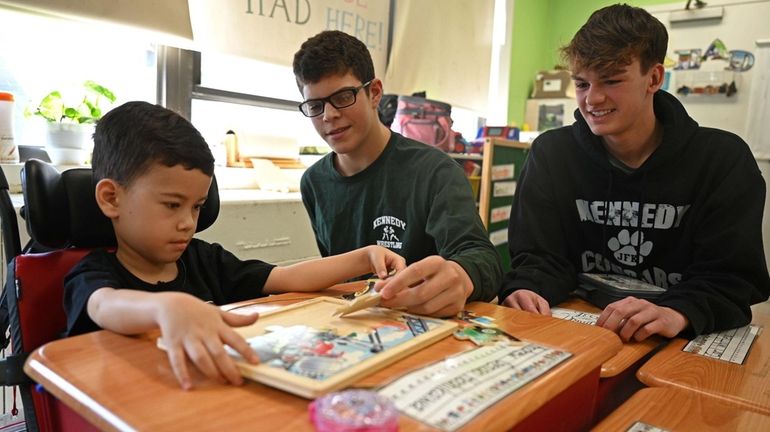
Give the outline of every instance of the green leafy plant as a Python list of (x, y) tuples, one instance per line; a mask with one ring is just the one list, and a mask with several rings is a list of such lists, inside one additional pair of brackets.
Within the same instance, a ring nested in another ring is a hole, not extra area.
[(89, 80), (84, 83), (85, 94), (78, 104), (73, 106), (68, 106), (61, 94), (58, 90), (53, 91), (44, 97), (33, 112), (27, 112), (28, 115), (36, 115), (42, 117), (52, 123), (57, 123), (68, 122), (81, 124), (88, 123), (94, 123), (101, 118), (102, 114), (100, 104), (105, 98), (111, 103), (115, 103), (116, 97), (112, 91), (101, 85)]

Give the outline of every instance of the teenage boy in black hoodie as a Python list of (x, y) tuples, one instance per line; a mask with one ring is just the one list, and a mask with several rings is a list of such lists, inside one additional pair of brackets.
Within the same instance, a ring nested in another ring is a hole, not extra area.
[(694, 335), (747, 325), (751, 319), (750, 305), (767, 299), (770, 287), (762, 243), (761, 226), (766, 187), (748, 145), (736, 134), (698, 126), (675, 97), (661, 90), (668, 39), (666, 27), (644, 10), (626, 5), (614, 5), (595, 11), (562, 52), (573, 73), (579, 107), (574, 125), (546, 132), (535, 140), (520, 178), (508, 234), (513, 269), (505, 277), (499, 296), (507, 306), (547, 315), (576, 288), (578, 272), (624, 274), (668, 289), (655, 303), (631, 297), (607, 305), (596, 324), (616, 332), (624, 340), (643, 340), (656, 333), (671, 338), (679, 334)]

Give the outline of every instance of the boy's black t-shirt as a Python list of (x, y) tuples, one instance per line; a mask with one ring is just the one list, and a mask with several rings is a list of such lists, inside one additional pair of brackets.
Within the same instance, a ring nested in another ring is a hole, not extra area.
[(176, 280), (154, 284), (142, 281), (127, 270), (118, 260), (114, 252), (109, 252), (103, 249), (95, 250), (81, 260), (68, 274), (64, 280), (64, 305), (67, 316), (67, 337), (101, 329), (91, 320), (87, 313), (87, 301), (96, 290), (104, 287), (123, 288), (151, 292), (175, 291), (188, 293), (205, 301), (210, 301), (217, 305), (252, 299), (262, 296), (263, 287), (270, 273), (275, 266), (258, 260), (241, 260), (218, 244), (211, 244), (194, 238), (177, 263), (179, 272)]

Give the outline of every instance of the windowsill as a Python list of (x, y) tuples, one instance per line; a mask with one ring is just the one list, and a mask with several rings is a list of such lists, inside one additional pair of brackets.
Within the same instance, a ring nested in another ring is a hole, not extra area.
[(298, 192), (289, 192), (269, 191), (257, 189), (224, 189), (220, 188), (219, 193), (221, 205), (246, 203), (251, 202), (267, 203), (274, 202), (301, 202), (301, 194)]
[[(224, 204), (233, 203), (256, 202), (284, 202), (301, 201), (301, 196), (299, 192), (286, 192), (267, 190), (262, 190), (256, 187), (256, 183), (253, 177), (254, 173), (253, 169), (238, 168), (234, 169), (228, 169), (227, 172), (237, 171), (245, 178), (237, 179), (227, 176), (222, 168), (217, 166), (217, 178), (219, 185), (220, 201)], [(16, 164), (0, 164), (4, 174), (9, 184), (9, 192), (13, 195), (18, 195), (21, 204), (21, 183), (20, 172), (25, 164), (21, 163)], [(60, 172), (71, 168), (88, 167), (86, 166), (56, 165), (56, 169)]]
[[(248, 204), (250, 203), (257, 204), (301, 202), (301, 194), (298, 192), (287, 192), (267, 191), (256, 189), (220, 189), (219, 193), (220, 201), (220, 205), (231, 205)], [(24, 203), (23, 195), (19, 192), (11, 192), (11, 199), (17, 211)]]

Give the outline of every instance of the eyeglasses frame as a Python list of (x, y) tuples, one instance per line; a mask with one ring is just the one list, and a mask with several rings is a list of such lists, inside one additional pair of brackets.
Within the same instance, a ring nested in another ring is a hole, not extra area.
[[(343, 109), (351, 106), (355, 104), (357, 100), (357, 94), (363, 89), (370, 85), (375, 80), (372, 79), (356, 87), (344, 88), (336, 91), (327, 97), (310, 99), (304, 101), (298, 104), (298, 108), (301, 113), (307, 117), (312, 118), (322, 115), (325, 111), (325, 107), (327, 103), (331, 104), (336, 109)], [(337, 107), (331, 100), (334, 96), (347, 91), (353, 91), (353, 101), (351, 104), (341, 107)], [(323, 102), (322, 109), (320, 113), (313, 115), (308, 115), (303, 111), (302, 106), (310, 102), (315, 102), (319, 101)]]

